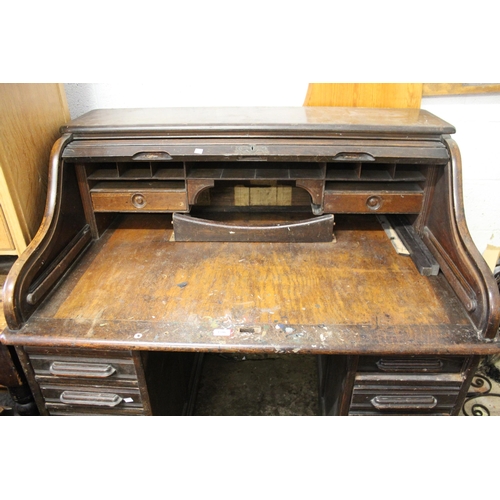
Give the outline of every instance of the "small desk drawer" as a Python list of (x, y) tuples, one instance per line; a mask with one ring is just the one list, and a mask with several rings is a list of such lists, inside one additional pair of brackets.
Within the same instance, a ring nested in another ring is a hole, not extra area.
[(49, 385), (39, 384), (44, 397), (47, 410), (51, 413), (51, 409), (56, 405), (57, 408), (73, 409), (77, 411), (84, 409), (90, 410), (94, 413), (109, 412), (120, 414), (123, 409), (127, 409), (142, 410), (143, 406), (139, 389), (135, 388), (119, 387), (89, 386)]
[(132, 192), (114, 190), (99, 192), (91, 192), (91, 196), (93, 207), (96, 212), (156, 212), (183, 211), (187, 209), (187, 193), (184, 191), (163, 191), (143, 190), (139, 189)]
[(423, 199), (423, 190), (415, 183), (388, 183), (382, 186), (378, 183), (369, 183), (343, 182), (333, 183), (327, 182), (324, 194), (324, 212), (329, 213), (398, 213), (404, 214), (419, 213), (422, 207)]
[(110, 382), (115, 381), (137, 383), (137, 374), (133, 359), (108, 357), (89, 358), (80, 356), (75, 356), (30, 354), (30, 360), (37, 380), (45, 379), (66, 380), (75, 379), (83, 383), (90, 382), (88, 383)]
[(410, 414), (434, 413), (451, 412), (456, 402), (463, 380), (461, 374), (425, 375), (389, 375), (381, 374), (371, 375), (358, 374), (355, 379), (350, 409), (350, 413), (370, 412)]
[(436, 391), (428, 390), (418, 394), (413, 392), (397, 391), (393, 392), (389, 391), (381, 392), (377, 391), (371, 392), (361, 392), (354, 393), (349, 410), (349, 415), (377, 414), (382, 415), (413, 415), (438, 414), (451, 414), (457, 399), (458, 393), (450, 393), (444, 394)]
[(458, 373), (463, 372), (467, 358), (458, 356), (452, 357), (445, 357), (431, 356), (427, 357), (419, 356), (402, 356), (398, 357), (392, 356), (360, 356), (357, 369), (360, 372), (406, 373)]

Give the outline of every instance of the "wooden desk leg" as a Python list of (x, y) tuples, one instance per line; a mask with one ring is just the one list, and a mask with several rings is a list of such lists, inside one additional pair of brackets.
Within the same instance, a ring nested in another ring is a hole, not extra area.
[(39, 413), (28, 384), (16, 355), (15, 350), (10, 347), (1, 345), (0, 348), (0, 384), (5, 386), (8, 390), (11, 397), (15, 404), (13, 410), (15, 415), (26, 416), (38, 415)]
[(350, 406), (353, 387), (359, 356), (328, 355), (318, 355), (319, 384), (319, 399), (320, 415), (327, 416), (343, 416), (348, 415)]

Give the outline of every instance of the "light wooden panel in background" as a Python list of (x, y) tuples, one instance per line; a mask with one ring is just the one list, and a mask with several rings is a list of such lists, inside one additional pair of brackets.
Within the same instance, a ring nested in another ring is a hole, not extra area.
[(500, 83), (423, 83), (423, 96), (430, 96), (455, 95), (475, 94), (500, 93)]
[(52, 83), (25, 83), (23, 84), (0, 84), (0, 204), (7, 223), (0, 230), (8, 230), (9, 234), (5, 234), (0, 240), (0, 255), (19, 255), (34, 236), (41, 222), (45, 205), (48, 171), (48, 162), (52, 146), (60, 135), (59, 128), (70, 119), (66, 98), (62, 84)]
[(310, 83), (308, 89), (304, 104), (306, 106), (362, 107), (393, 108), (420, 108), (422, 93), (422, 84), (416, 83)]

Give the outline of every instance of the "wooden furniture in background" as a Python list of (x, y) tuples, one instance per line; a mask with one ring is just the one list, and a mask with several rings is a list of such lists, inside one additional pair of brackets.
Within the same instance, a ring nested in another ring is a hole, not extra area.
[(324, 106), (347, 107), (395, 108), (420, 108), (422, 93), (422, 84), (414, 83), (310, 83), (308, 89), (304, 103), (304, 106)]
[(500, 93), (500, 83), (424, 83), (422, 94), (424, 96), (435, 96), (458, 95), (465, 95), (497, 93)]
[(304, 106), (334, 106), (392, 108), (421, 108), (421, 97), (459, 95), (476, 95), (494, 93), (500, 93), (500, 84), (496, 83), (410, 83), (309, 83)]
[[(0, 256), (11, 256), (16, 257), (24, 251), (37, 232), (43, 216), (47, 193), (48, 163), (51, 147), (60, 134), (60, 127), (70, 119), (63, 84), (24, 84), (0, 84)], [(14, 349), (1, 345), (0, 356), (0, 385), (7, 388), (16, 405), (15, 411), (20, 414), (33, 414), (38, 413)], [(5, 323), (2, 311), (0, 319), (3, 328)]]
[[(188, 414), (201, 352), (318, 355), (320, 413), (327, 415), (453, 415), (459, 412), (480, 356), (499, 353), (500, 298), (496, 283), (468, 233), (463, 210), (460, 157), (451, 125), (421, 109), (314, 107), (289, 108), (161, 109), (96, 110), (68, 123), (52, 151), (49, 201), (40, 232), (12, 268), (5, 285), (5, 310), (8, 327), (0, 336), (1, 342), (16, 349), (41, 414)], [(335, 222), (334, 235), (326, 241), (308, 232), (305, 241), (273, 240), (261, 227), (269, 222), (293, 224), (324, 217)], [(260, 205), (236, 203), (235, 190), (272, 187), (275, 206), (259, 190)], [(208, 221), (196, 242), (197, 230), (189, 230), (189, 241), (176, 241), (176, 220)], [(409, 255), (398, 254), (386, 232), (382, 217), (390, 221), (403, 240)], [(231, 225), (246, 226), (236, 243)], [(292, 189), (285, 198), (276, 196), (280, 185)], [(209, 240), (210, 224), (217, 230), (217, 241)]]
[(19, 255), (26, 247), (37, 231), (42, 219), (46, 199), (47, 187), (48, 163), (51, 147), (60, 134), (59, 128), (69, 120), (69, 113), (62, 84), (41, 84), (0, 84), (0, 255)]

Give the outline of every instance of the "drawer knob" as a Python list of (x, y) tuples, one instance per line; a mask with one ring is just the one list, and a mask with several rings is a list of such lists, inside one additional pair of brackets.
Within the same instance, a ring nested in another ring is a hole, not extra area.
[(50, 366), (49, 370), (51, 374), (56, 376), (73, 377), (100, 378), (106, 378), (111, 376), (117, 371), (111, 364), (93, 363), (83, 363), (54, 361)]
[(95, 392), (71, 391), (64, 391), (60, 396), (60, 401), (65, 404), (87, 405), (94, 406), (99, 406), (114, 407), (121, 403), (122, 399), (119, 395)]
[(372, 398), (371, 403), (376, 409), (383, 410), (404, 410), (427, 409), (432, 409), (437, 405), (437, 401), (435, 397), (431, 395), (421, 395), (415, 396), (411, 395), (391, 396), (376, 396)]
[(142, 208), (146, 205), (146, 201), (145, 197), (141, 194), (137, 193), (137, 194), (132, 195), (132, 204), (137, 208)]
[(382, 203), (382, 198), (379, 196), (371, 196), (367, 199), (366, 203), (367, 207), (371, 210), (377, 210), (381, 207)]

